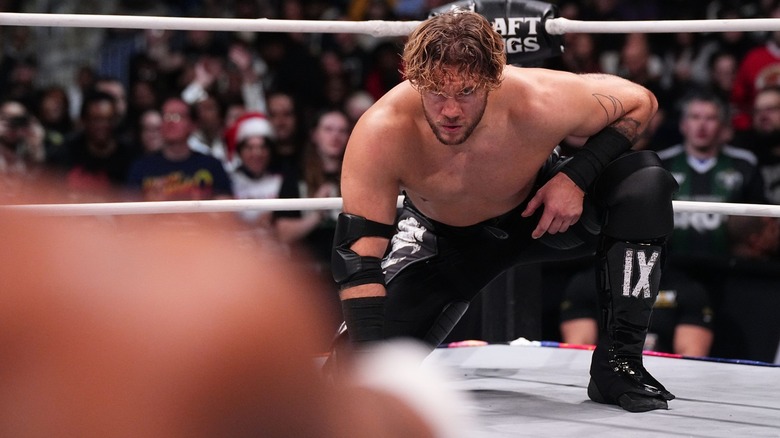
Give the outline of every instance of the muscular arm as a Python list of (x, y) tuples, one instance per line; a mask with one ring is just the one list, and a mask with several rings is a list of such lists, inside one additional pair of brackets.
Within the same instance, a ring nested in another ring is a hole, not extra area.
[[(539, 238), (546, 233), (564, 232), (579, 219), (582, 212), (582, 201), (585, 191), (606, 164), (630, 148), (648, 126), (657, 109), (657, 102), (653, 94), (644, 87), (621, 78), (603, 74), (583, 75), (539, 70), (539, 76), (531, 79), (532, 85), (541, 87), (538, 96), (550, 105), (545, 107), (546, 114), (557, 121), (561, 137), (593, 137), (584, 144), (588, 155), (576, 156), (563, 171), (551, 178), (531, 199), (523, 215), (528, 217), (544, 204), (545, 208), (536, 228), (532, 233), (532, 238)], [(562, 100), (556, 96), (566, 96)]]
[[(365, 217), (370, 220), (391, 225), (395, 220), (397, 199), (399, 192), (398, 176), (394, 174), (394, 141), (397, 141), (399, 129), (390, 127), (382, 109), (372, 109), (360, 121), (353, 131), (348, 144), (343, 165), (341, 187), (344, 203), (343, 212)], [(388, 245), (388, 239), (377, 237), (363, 237), (352, 245), (352, 250), (362, 256), (382, 257)], [(384, 287), (379, 284), (366, 284), (344, 289), (340, 293), (341, 299), (385, 295)]]
[(583, 110), (578, 113), (583, 117), (568, 135), (581, 136), (591, 136), (606, 127), (610, 127), (627, 137), (633, 144), (648, 127), (658, 108), (657, 100), (651, 92), (642, 86), (616, 76), (601, 74), (586, 74), (576, 76), (577, 80), (573, 81), (572, 87), (579, 91), (570, 93), (575, 105)]

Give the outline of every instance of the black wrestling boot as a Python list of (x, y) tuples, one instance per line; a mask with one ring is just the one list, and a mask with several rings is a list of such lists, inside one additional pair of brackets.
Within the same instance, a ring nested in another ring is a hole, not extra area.
[(643, 367), (642, 352), (653, 305), (658, 294), (661, 271), (661, 254), (662, 246), (653, 244), (637, 244), (604, 240), (599, 252), (600, 278), (599, 302), (601, 310), (599, 342), (593, 354), (590, 372), (591, 377), (588, 387), (588, 395), (591, 400), (601, 403), (618, 405), (629, 412), (641, 412), (668, 408), (667, 401), (676, 398)]

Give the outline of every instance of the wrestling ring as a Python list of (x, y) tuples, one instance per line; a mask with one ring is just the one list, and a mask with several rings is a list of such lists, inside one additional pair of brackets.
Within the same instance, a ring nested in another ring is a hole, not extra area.
[[(730, 437), (735, 436), (780, 437), (780, 369), (772, 363), (647, 355), (646, 366), (679, 397), (670, 404), (670, 410), (633, 414), (615, 407), (591, 403), (586, 396), (590, 351), (557, 343), (520, 341), (511, 344), (437, 349), (427, 360), (453, 369), (457, 377), (451, 382), (454, 388), (469, 393), (478, 422), (473, 431), (473, 437), (561, 436), (642, 437)], [(365, 22), (195, 18), (45, 14), (0, 13), (0, 26), (86, 27), (144, 29), (326, 33), (357, 33), (378, 36), (404, 36), (420, 22)], [(341, 198), (309, 198), (305, 199), (222, 200), (192, 201), (6, 205), (2, 208), (50, 216), (94, 216), (237, 212), (251, 210), (304, 210), (341, 209)], [(668, 21), (582, 22), (560, 18), (541, 17), (543, 32), (550, 35), (581, 32), (596, 33), (641, 33), (767, 31), (780, 30), (780, 19), (690, 20)], [(674, 201), (674, 211), (730, 215), (780, 217), (780, 206), (681, 201)]]

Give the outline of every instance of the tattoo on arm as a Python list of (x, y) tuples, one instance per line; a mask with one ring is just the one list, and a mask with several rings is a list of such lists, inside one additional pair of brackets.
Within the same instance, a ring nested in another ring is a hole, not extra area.
[(604, 110), (609, 126), (627, 137), (630, 141), (634, 142), (638, 136), (638, 130), (641, 123), (637, 120), (629, 117), (625, 117), (626, 112), (621, 101), (614, 96), (601, 94), (592, 94)]
[(614, 96), (601, 94), (593, 94), (594, 97), (598, 102), (604, 110), (607, 118), (607, 122), (610, 123), (615, 120), (623, 116), (625, 113), (622, 102)]

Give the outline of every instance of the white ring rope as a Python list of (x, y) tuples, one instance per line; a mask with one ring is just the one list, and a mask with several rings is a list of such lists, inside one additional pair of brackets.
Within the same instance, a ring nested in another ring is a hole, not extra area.
[(37, 213), (45, 215), (58, 216), (124, 215), (153, 214), (200, 213), (236, 212), (254, 210), (281, 211), (314, 210), (340, 210), (343, 204), (342, 197), (329, 198), (264, 199), (218, 200), (176, 201), (151, 201), (107, 203), (55, 204), (42, 204), (12, 205), (6, 206), (7, 209)]
[(0, 13), (0, 25), (11, 26), (70, 27), (144, 29), (226, 31), (286, 32), (305, 33), (358, 33), (376, 36), (406, 36), (421, 22), (417, 21), (398, 21), (394, 22), (374, 20), (356, 22), (352, 21), (307, 20), (255, 19), (207, 18), (112, 15), (19, 13)]
[(652, 20), (636, 21), (579, 21), (562, 18), (555, 18), (546, 21), (545, 29), (548, 34), (555, 35), (569, 33), (680, 33), (729, 32), (751, 32), (780, 30), (780, 19), (774, 18), (722, 19), (702, 20), (672, 20), (656, 21)]
[[(383, 21), (379, 20), (359, 21), (256, 19), (206, 18), (113, 15), (20, 13), (0, 13), (0, 26), (81, 27), (104, 28), (190, 30), (319, 33), (357, 33), (378, 36), (407, 36), (421, 21)], [(557, 35), (568, 33), (640, 33), (719, 32), (742, 31), (747, 32), (780, 30), (780, 19), (774, 18), (723, 19), (701, 20), (585, 21), (570, 20), (563, 18), (554, 18), (545, 21), (545, 29), (548, 34)]]
[[(340, 210), (342, 206), (342, 198), (335, 197), (331, 198), (269, 199), (217, 200), (141, 202), (97, 203), (67, 204), (44, 204), (8, 205), (1, 209), (32, 212), (38, 214), (53, 216), (82, 216), (129, 215), (187, 213), (237, 212), (251, 210), (282, 211), (311, 210)], [(674, 212), (693, 212), (742, 216), (757, 216), (780, 217), (780, 205), (747, 204), (689, 201), (675, 200), (673, 204)], [(399, 196), (397, 206), (401, 207), (403, 198)]]

